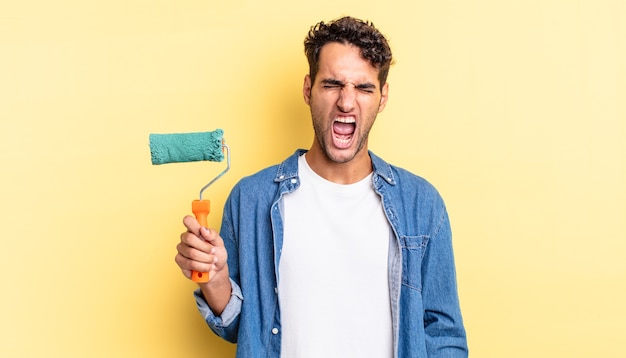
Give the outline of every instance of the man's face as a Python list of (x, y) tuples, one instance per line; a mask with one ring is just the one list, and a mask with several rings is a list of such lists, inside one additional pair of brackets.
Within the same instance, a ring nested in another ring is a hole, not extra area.
[(305, 78), (303, 89), (305, 101), (310, 107), (315, 134), (315, 141), (311, 150), (321, 150), (330, 161), (337, 163), (348, 163), (358, 155), (367, 155), (367, 144), (369, 132), (378, 113), (383, 110), (387, 102), (388, 88), (387, 83), (381, 89), (378, 77), (378, 69), (374, 67), (366, 60), (361, 57), (359, 47), (332, 42), (323, 46), (321, 50), (318, 63), (319, 67), (314, 84), (308, 74)]

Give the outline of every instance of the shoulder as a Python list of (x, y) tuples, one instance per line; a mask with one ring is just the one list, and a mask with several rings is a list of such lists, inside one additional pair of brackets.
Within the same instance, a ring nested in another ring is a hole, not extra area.
[(276, 176), (278, 165), (274, 165), (263, 169), (253, 174), (243, 177), (237, 182), (233, 188), (232, 193), (248, 195), (253, 193), (258, 195), (262, 192), (267, 192), (272, 187), (276, 185), (274, 179)]
[(274, 189), (278, 188), (281, 182), (292, 177), (297, 176), (297, 169), (298, 157), (302, 154), (303, 150), (298, 150), (282, 162), (265, 168), (255, 173), (242, 178), (233, 188), (233, 192), (237, 192), (247, 194), (261, 195), (266, 194), (274, 194)]
[(392, 165), (391, 166), (397, 178), (398, 185), (403, 186), (409, 186), (413, 187), (417, 189), (421, 192), (439, 196), (439, 193), (436, 187), (429, 181), (423, 177), (418, 175), (403, 168)]
[(405, 194), (412, 193), (434, 197), (440, 197), (439, 193), (433, 184), (423, 177), (412, 172), (404, 168), (388, 163), (381, 158), (372, 153), (370, 153), (373, 162), (375, 173), (387, 183), (390, 188), (401, 191)]

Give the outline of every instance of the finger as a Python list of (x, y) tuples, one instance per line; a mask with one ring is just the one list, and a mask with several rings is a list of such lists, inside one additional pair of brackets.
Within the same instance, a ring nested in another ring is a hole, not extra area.
[[(202, 263), (213, 263), (215, 260), (215, 248), (208, 243), (198, 238), (193, 239), (198, 247), (182, 242), (177, 245), (177, 250), (179, 255), (188, 260), (197, 262)], [(192, 269), (192, 267), (188, 266), (186, 268)], [(191, 234), (190, 233), (189, 236), (196, 237)]]
[(192, 271), (207, 272), (210, 270), (214, 269), (214, 264), (210, 263), (203, 263), (196, 261), (191, 260), (180, 254), (177, 254), (174, 260), (181, 270), (184, 276), (190, 279), (192, 275)]
[(201, 230), (202, 238), (212, 245), (212, 249), (208, 252), (213, 255), (212, 260), (214, 267), (212, 272), (221, 271), (227, 264), (228, 254), (224, 244), (223, 240), (216, 230), (208, 228), (202, 228)]
[(214, 246), (219, 247), (223, 247), (224, 245), (223, 239), (220, 236), (217, 231), (209, 228), (201, 228), (200, 231), (201, 237), (209, 243)]
[(199, 237), (192, 233), (188, 232), (181, 233), (181, 242), (176, 246), (179, 253), (189, 259), (205, 263), (209, 263), (214, 261), (213, 257), (216, 253), (215, 246), (202, 237)]
[(180, 238), (180, 242), (188, 246), (196, 248), (204, 251), (208, 251), (210, 246), (204, 238), (188, 231), (181, 233)]
[(200, 230), (201, 226), (198, 222), (195, 217), (188, 215), (183, 218), (183, 223), (185, 227), (186, 227), (188, 231), (198, 236), (200, 236)]

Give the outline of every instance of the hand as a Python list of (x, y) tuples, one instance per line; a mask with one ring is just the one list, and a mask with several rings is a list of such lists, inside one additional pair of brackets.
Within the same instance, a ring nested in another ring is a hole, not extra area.
[(225, 279), (228, 279), (227, 260), (227, 252), (224, 246), (223, 240), (219, 235), (216, 230), (202, 227), (193, 216), (187, 216), (183, 219), (183, 223), (188, 230), (180, 235), (180, 241), (177, 246), (177, 253), (175, 260), (185, 276), (191, 280), (191, 271), (208, 272), (210, 278), (209, 282), (213, 282), (215, 278), (225, 275)]

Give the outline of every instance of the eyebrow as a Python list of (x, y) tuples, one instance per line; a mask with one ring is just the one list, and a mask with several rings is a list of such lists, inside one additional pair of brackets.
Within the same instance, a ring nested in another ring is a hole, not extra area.
[[(320, 82), (324, 85), (329, 85), (345, 87), (347, 83), (345, 83), (339, 80), (333, 79), (324, 79)], [(357, 89), (376, 89), (376, 85), (368, 82), (359, 84), (355, 84), (350, 82)]]

